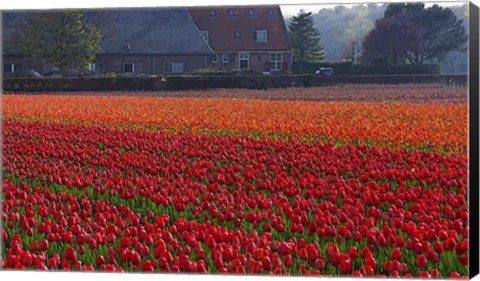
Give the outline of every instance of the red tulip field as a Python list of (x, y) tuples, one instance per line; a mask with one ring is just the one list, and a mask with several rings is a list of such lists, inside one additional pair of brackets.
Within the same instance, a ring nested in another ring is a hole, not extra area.
[[(221, 97), (180, 97), (73, 95), (3, 95), (3, 174), (1, 200), (2, 221), (0, 266), (5, 269), (137, 272), (168, 272), (248, 274), (460, 278), (468, 275), (467, 106), (466, 102), (439, 102), (422, 97), (422, 102), (381, 101), (378, 97), (383, 88), (374, 86), (376, 100), (285, 100)], [(422, 94), (423, 86), (409, 86), (409, 96), (415, 90)], [(455, 97), (459, 90), (444, 88)], [(384, 92), (402, 90), (401, 86)]]

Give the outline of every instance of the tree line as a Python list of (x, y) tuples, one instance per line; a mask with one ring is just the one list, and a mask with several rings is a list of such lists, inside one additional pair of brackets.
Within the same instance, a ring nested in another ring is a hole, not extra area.
[[(458, 7), (455, 14), (451, 9), (435, 5), (427, 7), (422, 3), (395, 3), (381, 6), (373, 4), (354, 6), (351, 10), (339, 5), (334, 9), (322, 9), (316, 14), (308, 13), (301, 11), (288, 22), (289, 30), (293, 51), (295, 64), (326, 62), (325, 52), (331, 61), (353, 61), (355, 55), (359, 58), (357, 62), (367, 64), (402, 64), (447, 63), (452, 61), (452, 53), (466, 61), (466, 49), (468, 24), (463, 18), (456, 15), (466, 6)], [(315, 34), (310, 41), (310, 45), (305, 46), (304, 42), (309, 40), (297, 41), (301, 32), (305, 34)], [(319, 16), (323, 15), (324, 23), (322, 37), (316, 26), (319, 26)], [(317, 54), (323, 54), (323, 56), (317, 56), (313, 59), (309, 59), (309, 47)], [(329, 45), (330, 50), (326, 52), (322, 45)], [(338, 22), (337, 26), (331, 26), (334, 21)], [(328, 34), (330, 30), (339, 34)], [(379, 17), (381, 10), (383, 15)], [(330, 39), (325, 41), (324, 37)]]

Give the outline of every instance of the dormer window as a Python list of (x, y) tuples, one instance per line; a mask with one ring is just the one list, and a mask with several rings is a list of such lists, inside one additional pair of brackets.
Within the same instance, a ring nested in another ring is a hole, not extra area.
[(267, 30), (257, 30), (256, 33), (256, 42), (259, 43), (267, 43), (268, 39), (268, 35)]
[(273, 9), (269, 8), (271, 9), (268, 9), (268, 15), (269, 17), (273, 17), (274, 15)]
[(235, 39), (241, 39), (241, 35), (239, 31), (235, 31), (234, 34)]
[(248, 8), (248, 15), (249, 17), (253, 17), (255, 14), (254, 10), (250, 8), (249, 10)]
[(216, 17), (217, 15), (216, 10), (212, 9), (210, 9), (209, 12), (210, 17)]
[(234, 11), (230, 9), (230, 10), (227, 11), (229, 17), (234, 17), (235, 15)]

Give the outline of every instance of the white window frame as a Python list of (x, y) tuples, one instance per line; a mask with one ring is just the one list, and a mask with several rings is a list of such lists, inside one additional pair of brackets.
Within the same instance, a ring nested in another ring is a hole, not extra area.
[[(103, 63), (91, 63), (90, 68), (91, 71), (97, 73), (104, 73), (105, 71), (105, 64)], [(103, 66), (103, 71), (97, 71), (97, 66), (98, 66), (101, 65)]]
[[(184, 63), (183, 63), (166, 62), (164, 63), (163, 64), (163, 72), (166, 73), (184, 73)], [(170, 64), (171, 66), (171, 71), (166, 71), (166, 66)]]
[(224, 64), (232, 62), (231, 61), (231, 53), (223, 53), (222, 60)]
[[(270, 70), (273, 71), (279, 71), (283, 70), (283, 54), (280, 52), (272, 52), (269, 54), (270, 58)], [(274, 56), (274, 59), (272, 59), (272, 56)], [(279, 67), (277, 65), (278, 63)]]
[(209, 35), (208, 31), (200, 31), (202, 36), (206, 43), (207, 42), (208, 44)]
[(238, 68), (241, 69), (241, 62), (246, 60), (247, 62), (247, 67), (243, 69), (250, 69), (250, 54), (247, 52), (239, 52), (238, 55)]
[[(15, 73), (15, 64), (4, 64), (4, 72), (7, 73)], [(10, 67), (10, 71), (6, 72), (8, 71), (5, 71), (5, 67), (8, 66)]]
[[(268, 31), (266, 30), (257, 30), (256, 33), (256, 42), (259, 43), (267, 43), (268, 41)], [(260, 36), (260, 34), (264, 34), (264, 37)], [(264, 38), (264, 40), (260, 40), (260, 38)]]
[[(124, 63), (123, 66), (123, 72), (126, 73), (135, 73), (135, 63), (133, 62), (127, 62), (129, 63)], [(132, 70), (131, 72), (127, 72), (125, 68), (126, 68), (126, 65), (128, 65), (131, 64), (132, 66)]]

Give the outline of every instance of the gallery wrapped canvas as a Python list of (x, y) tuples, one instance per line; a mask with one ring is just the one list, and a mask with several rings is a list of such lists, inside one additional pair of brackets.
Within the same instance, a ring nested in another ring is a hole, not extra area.
[(26, 271), (111, 272), (120, 276), (130, 273), (213, 275), (372, 278), (473, 278), (479, 271), (478, 199), (479, 117), (478, 81), (479, 69), (478, 6), (469, 2), (409, 2), (403, 3), (213, 5), (209, 6), (2, 10), (2, 157), (0, 269), (12, 273)]

